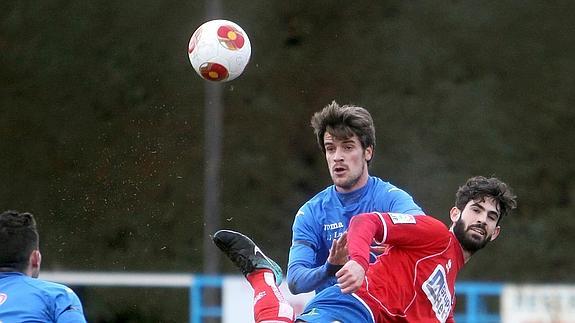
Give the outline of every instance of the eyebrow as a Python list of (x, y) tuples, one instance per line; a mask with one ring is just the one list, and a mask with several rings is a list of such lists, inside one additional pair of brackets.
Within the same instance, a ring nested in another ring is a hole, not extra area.
[[(350, 139), (341, 140), (341, 143), (343, 144), (354, 143), (354, 144), (356, 143), (352, 138), (348, 138)], [(338, 139), (334, 140), (333, 139), (326, 141), (324, 138), (324, 144), (329, 144), (327, 143), (334, 144), (334, 142)]]
[[(474, 206), (483, 209), (481, 210), (486, 210), (485, 207), (484, 207), (480, 204), (476, 202), (477, 203), (474, 203), (470, 206)], [(488, 211), (488, 214), (493, 214), (497, 215), (498, 218), (500, 215), (500, 213), (496, 211)]]

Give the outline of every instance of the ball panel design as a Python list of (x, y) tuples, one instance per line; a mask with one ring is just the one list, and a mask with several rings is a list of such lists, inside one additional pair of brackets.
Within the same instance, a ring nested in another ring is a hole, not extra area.
[(245, 42), (243, 34), (232, 26), (224, 25), (219, 27), (217, 33), (221, 44), (226, 48), (230, 50), (237, 50), (243, 47)]
[(201, 76), (205, 79), (213, 81), (221, 81), (226, 80), (229, 76), (228, 70), (222, 65), (217, 63), (204, 63), (199, 68)]
[(193, 33), (188, 46), (188, 53), (191, 64), (196, 72), (204, 79), (212, 81), (229, 81), (234, 79), (241, 75), (249, 61), (251, 54), (251, 45), (248, 37), (244, 30), (238, 25), (230, 21), (224, 20), (212, 20), (203, 24)]

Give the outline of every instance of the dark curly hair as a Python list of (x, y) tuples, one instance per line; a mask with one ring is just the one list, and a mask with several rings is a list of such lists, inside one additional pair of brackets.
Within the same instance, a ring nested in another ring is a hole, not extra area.
[(497, 178), (493, 177), (489, 178), (481, 176), (469, 178), (464, 185), (459, 188), (456, 194), (456, 199), (455, 206), (462, 211), (470, 200), (483, 200), (487, 197), (493, 198), (497, 202), (500, 215), (498, 222), (505, 216), (517, 207), (516, 197), (509, 186)]

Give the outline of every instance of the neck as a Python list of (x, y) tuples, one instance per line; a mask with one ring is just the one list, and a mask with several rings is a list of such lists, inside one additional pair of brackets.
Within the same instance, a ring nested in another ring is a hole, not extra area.
[(462, 251), (464, 259), (464, 263), (467, 263), (470, 259), (474, 253), (474, 252), (465, 249), (457, 237), (454, 232), (454, 225), (453, 225), (448, 229), (455, 235), (459, 245)]

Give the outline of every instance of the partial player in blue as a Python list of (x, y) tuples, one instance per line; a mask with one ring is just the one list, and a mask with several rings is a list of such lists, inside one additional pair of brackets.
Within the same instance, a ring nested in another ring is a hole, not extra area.
[(34, 217), (29, 213), (20, 213), (13, 211), (6, 211), (0, 215), (0, 322), (46, 322), (69, 323), (82, 323), (86, 322), (83, 312), (82, 305), (76, 294), (69, 288), (63, 285), (37, 279), (40, 271), (41, 259), (41, 254), (39, 250), (39, 238)]
[(369, 212), (392, 212), (416, 215), (424, 213), (408, 193), (390, 183), (369, 174), (368, 167), (374, 155), (376, 140), (374, 123), (369, 112), (361, 107), (350, 105), (341, 106), (334, 101), (312, 116), (311, 123), (318, 143), (325, 156), (329, 172), (333, 183), (304, 204), (297, 212), (292, 229), (292, 245), (290, 249), (287, 276), (287, 280), (290, 291), (295, 294), (313, 291), (318, 292), (336, 283), (335, 274), (347, 260), (347, 253), (342, 247), (345, 243), (345, 232), (353, 215)]

